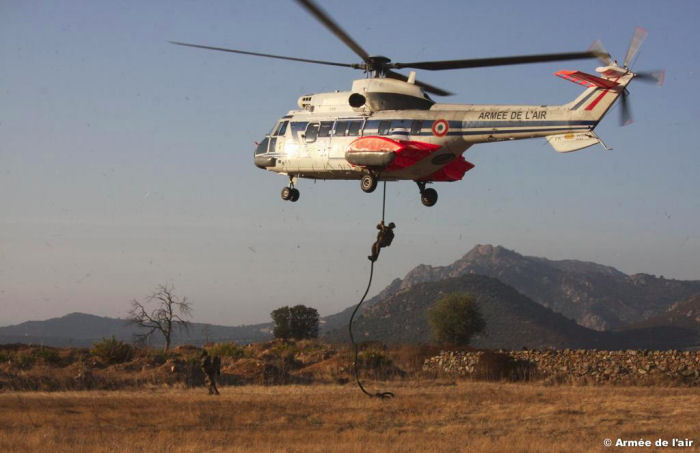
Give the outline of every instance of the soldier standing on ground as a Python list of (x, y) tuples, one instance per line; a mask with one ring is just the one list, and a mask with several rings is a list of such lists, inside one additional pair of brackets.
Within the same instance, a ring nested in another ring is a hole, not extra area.
[(216, 378), (220, 373), (221, 362), (220, 357), (216, 356), (212, 359), (209, 355), (206, 350), (202, 350), (200, 361), (201, 368), (205, 376), (205, 382), (208, 387), (209, 395), (219, 395), (219, 392), (216, 386)]

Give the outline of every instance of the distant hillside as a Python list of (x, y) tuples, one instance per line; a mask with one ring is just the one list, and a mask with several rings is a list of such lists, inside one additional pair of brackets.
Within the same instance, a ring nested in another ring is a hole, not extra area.
[(673, 304), (664, 312), (628, 327), (647, 327), (670, 326), (694, 330), (700, 332), (700, 293), (685, 300), (680, 301)]
[[(347, 325), (352, 314), (357, 304), (355, 304), (337, 313), (321, 318), (321, 323), (320, 334), (322, 335), (328, 332), (338, 329), (347, 329)], [(358, 312), (358, 314), (362, 313), (369, 307), (389, 297), (397, 292), (400, 288), (402, 280), (397, 278), (379, 293), (375, 296), (365, 301)]]
[[(81, 313), (72, 313), (59, 318), (54, 318), (43, 321), (29, 321), (16, 325), (4, 327), (0, 327), (0, 343), (16, 343), (41, 344), (61, 347), (66, 346), (90, 346), (96, 341), (113, 336), (119, 340), (131, 342), (138, 331), (136, 327), (127, 323), (125, 319), (103, 317)], [(271, 323), (256, 325), (231, 327), (197, 323), (192, 323), (188, 331), (178, 331), (174, 334), (173, 345), (186, 343), (195, 344), (202, 344), (208, 341), (233, 341), (242, 344), (267, 340), (271, 338)], [(157, 345), (161, 344), (161, 339), (158, 335), (154, 335), (150, 344)]]
[[(652, 329), (630, 329), (624, 332), (601, 332), (586, 328), (533, 301), (513, 288), (493, 278), (477, 275), (468, 274), (460, 277), (414, 285), (370, 306), (356, 320), (354, 327), (355, 337), (360, 341), (379, 341), (390, 344), (401, 343), (429, 343), (431, 334), (426, 311), (440, 298), (447, 294), (455, 292), (466, 292), (475, 296), (486, 322), (485, 333), (475, 337), (472, 343), (475, 347), (509, 349), (536, 348), (658, 349), (685, 348), (690, 340), (686, 331), (665, 328)], [(339, 329), (329, 333), (326, 337), (329, 341), (347, 341), (346, 329)]]
[[(397, 279), (365, 303), (360, 313), (367, 315), (357, 322), (367, 333), (385, 341), (415, 343), (429, 341), (425, 309), (441, 295), (454, 286), (475, 293), (491, 318), (486, 337), (477, 340), (478, 345), (500, 347), (513, 347), (545, 345), (567, 347), (611, 347), (659, 349), (697, 347), (699, 343), (700, 281), (672, 280), (645, 274), (627, 275), (609, 266), (574, 260), (555, 261), (542, 258), (524, 256), (499, 246), (478, 245), (461, 258), (448, 266), (418, 265), (402, 279)], [(27, 322), (14, 326), (0, 327), (0, 343), (20, 342), (61, 346), (87, 346), (103, 337), (111, 336), (130, 342), (137, 330), (120, 319), (74, 313), (61, 318)], [(174, 343), (202, 344), (207, 341), (233, 341), (242, 344), (270, 339), (272, 323), (232, 327), (196, 323), (188, 332), (178, 332)], [(320, 331), (336, 341), (347, 341), (347, 325), (354, 305), (340, 312), (321, 318)], [(584, 327), (612, 332), (592, 332)], [(479, 274), (492, 278), (479, 281)], [(476, 279), (458, 280), (469, 275)]]
[(419, 265), (407, 274), (401, 282), (392, 282), (390, 294), (409, 288), (419, 283), (443, 280), (469, 274), (478, 274), (495, 278), (513, 287), (536, 302), (574, 320), (581, 325), (598, 330), (606, 330), (641, 321), (651, 316), (661, 314), (673, 303), (700, 293), (700, 281), (684, 281), (667, 279), (645, 274), (627, 275), (611, 267), (589, 262), (570, 260), (555, 261), (542, 258), (524, 256), (499, 246), (478, 245), (460, 259), (447, 266)]
[[(440, 297), (453, 292), (466, 292), (475, 295), (481, 311), (486, 321), (486, 332), (474, 339), (473, 344), (479, 347), (517, 349), (524, 347), (601, 347), (597, 332), (587, 329), (564, 317), (534, 302), (510, 287), (493, 278), (477, 275), (465, 275), (460, 277), (433, 282), (417, 284), (367, 308), (355, 325), (356, 337), (363, 340), (377, 340), (388, 343), (426, 343), (431, 342), (427, 311)], [(338, 331), (328, 336), (332, 339), (341, 340), (346, 332)]]
[(693, 349), (700, 349), (700, 294), (673, 304), (663, 313), (649, 318), (645, 320), (622, 327), (618, 331), (627, 335), (634, 334), (639, 335), (644, 333), (648, 336), (652, 336), (658, 338), (664, 336), (664, 333), (672, 333), (677, 338), (683, 337), (684, 341), (688, 348)]

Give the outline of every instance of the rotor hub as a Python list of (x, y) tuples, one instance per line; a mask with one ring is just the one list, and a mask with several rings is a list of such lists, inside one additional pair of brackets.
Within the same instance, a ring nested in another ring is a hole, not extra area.
[(373, 72), (377, 76), (384, 76), (389, 66), (391, 59), (387, 57), (383, 56), (371, 56), (367, 59), (366, 66), (366, 72)]

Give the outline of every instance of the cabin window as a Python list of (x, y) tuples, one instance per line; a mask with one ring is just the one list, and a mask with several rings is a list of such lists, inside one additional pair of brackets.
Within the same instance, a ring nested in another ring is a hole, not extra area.
[(269, 142), (269, 148), (268, 152), (271, 153), (275, 153), (276, 151), (276, 147), (277, 137), (270, 137)]
[(421, 133), (423, 120), (415, 120), (411, 122), (411, 127), (410, 134), (413, 135), (420, 135)]
[(346, 131), (347, 131), (348, 122), (346, 121), (337, 121), (335, 125), (334, 132), (334, 136), (345, 136), (347, 135)]
[(402, 130), (406, 132), (408, 132), (411, 127), (412, 124), (411, 120), (392, 120), (391, 123), (391, 127), (392, 131), (397, 130)]
[(349, 136), (358, 136), (360, 135), (360, 131), (362, 127), (362, 121), (350, 121), (348, 125), (348, 129), (347, 134)]
[(379, 122), (378, 129), (378, 135), (388, 135), (390, 131), (391, 121), (389, 120), (384, 120)]
[(331, 121), (323, 121), (325, 122), (321, 122), (320, 127), (318, 132), (318, 136), (319, 138), (324, 137), (329, 137), (333, 126), (333, 122)]
[(307, 126), (305, 134), (305, 141), (306, 143), (310, 143), (315, 142), (318, 135), (319, 129), (319, 123), (311, 123)]

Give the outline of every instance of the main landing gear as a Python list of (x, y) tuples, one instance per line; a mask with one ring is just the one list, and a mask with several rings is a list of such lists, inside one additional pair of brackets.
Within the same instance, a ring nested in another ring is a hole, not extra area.
[(364, 174), (361, 178), (360, 182), (361, 184), (361, 188), (364, 192), (369, 193), (373, 192), (376, 188), (378, 183), (378, 176), (374, 171), (370, 171)]
[(281, 198), (286, 201), (290, 201), (295, 202), (299, 199), (300, 194), (299, 190), (294, 187), (294, 178), (290, 177), (290, 181), (289, 186), (283, 188), (281, 192)]
[[(414, 181), (417, 183), (419, 190), (422, 204), (427, 207), (433, 207), (437, 202), (438, 198), (438, 194), (436, 190), (431, 188), (426, 188), (427, 181)], [(376, 189), (378, 182), (378, 173), (371, 170), (361, 176), (360, 185), (362, 190), (367, 193), (371, 193)], [(284, 197), (284, 191), (283, 193), (283, 199)]]
[(426, 188), (426, 181), (416, 181), (418, 186), (421, 198), (421, 201), (424, 206), (429, 207), (434, 206), (437, 202), (438, 198), (438, 194), (436, 190), (431, 188)]

